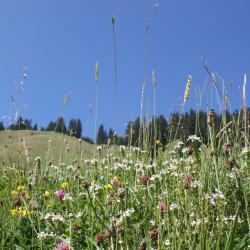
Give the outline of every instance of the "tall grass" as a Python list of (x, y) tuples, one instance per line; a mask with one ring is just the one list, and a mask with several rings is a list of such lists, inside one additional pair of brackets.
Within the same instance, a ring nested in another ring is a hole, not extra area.
[[(0, 166), (0, 245), (2, 249), (55, 249), (59, 250), (78, 249), (159, 249), (228, 249), (247, 249), (250, 245), (249, 231), (250, 227), (249, 210), (250, 149), (246, 140), (246, 124), (242, 126), (239, 116), (227, 121), (226, 113), (228, 106), (225, 102), (227, 91), (223, 83), (221, 89), (215, 74), (209, 70), (207, 64), (204, 64), (223, 117), (218, 134), (215, 128), (213, 106), (209, 107), (207, 126), (209, 133), (208, 143), (197, 136), (200, 129), (199, 118), (199, 109), (197, 109), (196, 126), (197, 135), (191, 135), (183, 142), (177, 137), (180, 121), (178, 127), (173, 129), (172, 136), (165, 148), (158, 139), (156, 119), (156, 82), (155, 73), (152, 73), (152, 81), (154, 86), (153, 129), (148, 124), (145, 114), (144, 94), (147, 81), (147, 63), (145, 48), (145, 68), (141, 99), (140, 130), (138, 138), (138, 147), (132, 147), (133, 129), (130, 130), (128, 145), (119, 147), (111, 144), (98, 148), (95, 141), (93, 156), (84, 155), (84, 149), (81, 140), (74, 144), (64, 135), (53, 134), (54, 138), (49, 140), (45, 158), (38, 154), (30, 156), (24, 139), (22, 149), (25, 154), (24, 158), (17, 157), (8, 167), (4, 161)], [(95, 135), (97, 122), (99, 67), (96, 63), (95, 80), (96, 84)], [(156, 6), (150, 11), (146, 28), (144, 44), (146, 48), (152, 13)], [(189, 78), (184, 99), (183, 108), (189, 97), (191, 78)], [(61, 147), (52, 147), (57, 137)], [(244, 95), (244, 106), (246, 107), (246, 95)], [(243, 88), (246, 94), (246, 80)], [(245, 131), (243, 137), (241, 131)]]

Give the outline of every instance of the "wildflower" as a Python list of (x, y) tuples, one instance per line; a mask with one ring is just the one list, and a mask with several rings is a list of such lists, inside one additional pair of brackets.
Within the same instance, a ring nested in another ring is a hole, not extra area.
[(63, 189), (61, 189), (57, 191), (56, 190), (55, 194), (58, 200), (63, 200), (64, 196), (65, 198), (65, 193)]
[(82, 212), (78, 212), (75, 216), (78, 220), (82, 215), (83, 213)]
[(146, 185), (147, 184), (149, 180), (149, 176), (144, 174), (144, 175), (141, 176), (141, 183), (142, 185)]
[(192, 181), (192, 176), (190, 174), (186, 174), (184, 177), (183, 184), (185, 189), (186, 189), (190, 188)]
[(154, 229), (149, 232), (149, 237), (150, 235), (151, 239), (156, 241), (158, 239), (159, 233), (158, 229)]
[(162, 201), (160, 201), (158, 206), (159, 206), (160, 213), (163, 214), (164, 214), (166, 210), (166, 206), (164, 202)]
[(159, 145), (160, 144), (160, 140), (158, 139), (155, 141), (156, 145)]
[(14, 209), (10, 211), (11, 216), (15, 216), (24, 217), (28, 214), (28, 211), (23, 209), (24, 208), (21, 207)]
[(104, 233), (100, 232), (101, 233), (97, 233), (96, 236), (96, 240), (97, 244), (100, 244), (104, 242), (105, 238), (105, 237)]
[(150, 220), (150, 224), (153, 226), (155, 226), (156, 223), (155, 220)]
[(170, 246), (170, 240), (168, 238), (166, 241), (165, 239), (164, 245), (166, 246)]
[(18, 210), (16, 209), (12, 209), (10, 212), (11, 216), (17, 216), (18, 212)]
[(48, 212), (50, 213), (47, 213), (44, 217), (45, 220), (48, 220), (50, 217), (54, 223), (54, 221), (59, 221), (64, 222), (64, 220), (63, 216), (59, 215), (61, 214), (56, 214), (52, 212)]
[(195, 188), (201, 186), (201, 182), (197, 180), (196, 180), (192, 181), (192, 182), (190, 186), (193, 188)]
[(112, 189), (112, 185), (110, 184), (106, 184), (108, 185), (104, 185), (104, 189), (108, 190)]
[(188, 154), (192, 154), (193, 153), (193, 149), (191, 145), (190, 144), (187, 148), (187, 150)]
[(66, 189), (68, 185), (68, 183), (67, 182), (63, 182), (60, 186), (62, 189)]
[(67, 241), (65, 240), (64, 240), (59, 244), (57, 245), (56, 250), (70, 250), (70, 247)]
[(27, 211), (25, 210), (21, 210), (20, 213), (21, 211), (21, 216), (24, 217), (27, 215)]
[(37, 237), (40, 239), (44, 238), (45, 239), (46, 238), (53, 237), (57, 236), (52, 232), (50, 233), (44, 232), (39, 232), (41, 233), (37, 233)]
[(43, 195), (45, 198), (48, 198), (50, 194), (50, 192), (46, 191), (45, 191)]
[(119, 180), (118, 177), (115, 176), (111, 181), (111, 184), (114, 186), (119, 184)]
[(17, 191), (12, 191), (11, 194), (13, 196), (17, 196), (18, 195)]
[(196, 141), (201, 142), (201, 141), (200, 137), (199, 137), (195, 135), (192, 135), (188, 137), (187, 141), (193, 141), (191, 142)]
[(25, 193), (24, 191), (23, 196), (26, 200), (29, 200), (30, 198), (29, 194), (26, 192)]
[(21, 185), (20, 185), (17, 187), (17, 191), (20, 192), (21, 192), (25, 190), (25, 186)]
[(185, 91), (184, 96), (184, 103), (186, 103), (188, 101), (190, 92), (191, 84), (192, 80), (192, 76), (190, 74), (188, 77), (188, 81), (187, 82)]
[(170, 210), (174, 210), (179, 209), (179, 205), (174, 203), (170, 205)]

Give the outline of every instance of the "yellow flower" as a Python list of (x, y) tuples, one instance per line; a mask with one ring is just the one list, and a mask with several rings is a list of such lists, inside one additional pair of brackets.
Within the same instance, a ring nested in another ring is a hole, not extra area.
[(30, 200), (30, 197), (28, 193), (26, 192), (25, 191), (24, 198), (28, 200), (29, 198)]
[(47, 191), (45, 191), (43, 195), (45, 197), (47, 197), (51, 194)]
[(108, 190), (112, 189), (112, 185), (110, 184), (106, 184), (108, 185), (104, 185), (104, 188)]
[(63, 182), (60, 186), (62, 189), (66, 189), (68, 185), (68, 183), (67, 182)]
[(160, 144), (160, 140), (158, 139), (154, 142), (158, 145)]
[(27, 211), (26, 210), (22, 210), (21, 212), (21, 216), (24, 217), (27, 215)]
[(11, 194), (13, 196), (17, 196), (18, 195), (17, 191), (12, 191)]
[(17, 208), (19, 209), (12, 209), (10, 212), (11, 216), (13, 216), (26, 217), (28, 213), (31, 214), (32, 214), (32, 210), (31, 212), (29, 212), (21, 207)]
[(19, 192), (22, 192), (25, 188), (25, 186), (19, 185), (17, 188), (18, 193)]
[(16, 216), (18, 213), (17, 209), (12, 209), (10, 212), (11, 216)]

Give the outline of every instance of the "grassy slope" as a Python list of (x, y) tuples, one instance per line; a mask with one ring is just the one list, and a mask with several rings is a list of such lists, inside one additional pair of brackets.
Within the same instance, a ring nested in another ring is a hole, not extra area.
[[(12, 161), (22, 160), (25, 159), (25, 149), (30, 155), (31, 159), (33, 159), (37, 156), (39, 156), (44, 160), (50, 160), (53, 164), (57, 164), (61, 162), (69, 162), (77, 158), (78, 160), (82, 155), (82, 159), (87, 157), (91, 157), (93, 153), (93, 145), (83, 141), (80, 143), (78, 139), (57, 133), (49, 132), (31, 131), (28, 130), (24, 131), (4, 131), (0, 132), (0, 160), (9, 163)], [(49, 147), (49, 140), (51, 140), (51, 147)]]

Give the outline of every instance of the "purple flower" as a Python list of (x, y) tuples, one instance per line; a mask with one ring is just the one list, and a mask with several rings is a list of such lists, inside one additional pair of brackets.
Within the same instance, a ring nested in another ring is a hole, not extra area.
[(114, 187), (115, 186), (119, 184), (119, 180), (118, 177), (115, 176), (111, 181), (111, 183)]
[(70, 248), (68, 244), (64, 239), (60, 244), (57, 245), (56, 250), (70, 250)]
[(166, 206), (164, 202), (162, 201), (160, 201), (159, 204), (159, 209), (161, 214), (164, 214), (166, 211)]
[(61, 189), (57, 191), (56, 190), (55, 194), (58, 200), (63, 200), (64, 196), (65, 198), (65, 193), (63, 189)]

